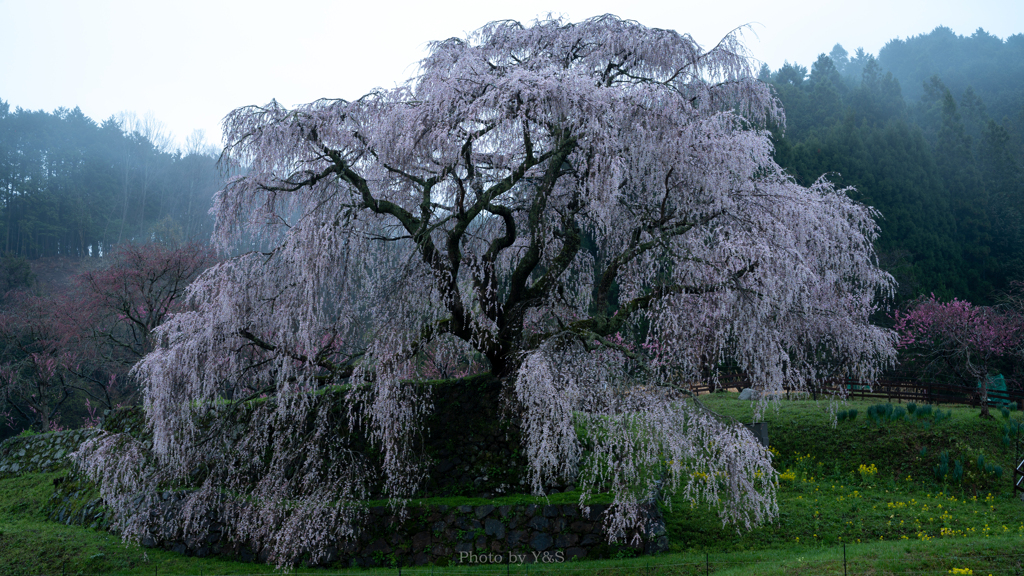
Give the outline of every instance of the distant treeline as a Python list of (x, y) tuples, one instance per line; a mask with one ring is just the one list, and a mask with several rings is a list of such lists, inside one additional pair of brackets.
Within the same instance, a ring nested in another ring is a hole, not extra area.
[[(882, 235), (877, 245), (881, 265), (900, 281), (898, 301), (929, 293), (986, 304), (1024, 278), (1024, 34), (1002, 40), (981, 30), (965, 38), (942, 26), (928, 34), (887, 43), (877, 58), (857, 48), (852, 55), (839, 44), (807, 68), (788, 63), (776, 71), (763, 67), (760, 78), (774, 85), (787, 113), (786, 128), (775, 130), (776, 160), (805, 186), (823, 174), (840, 185), (856, 187), (853, 197), (880, 210)], [(151, 119), (111, 118), (98, 125), (77, 110), (36, 111), (14, 110), (0, 100), (0, 253), (32, 258), (47, 256), (87, 257), (125, 242), (206, 240), (211, 233), (210, 200), (223, 181), (216, 168), (216, 154), (194, 135), (183, 150), (170, 152), (167, 137)]]
[(189, 137), (183, 150), (170, 151), (170, 137), (153, 118), (139, 119), (128, 114), (96, 124), (78, 109), (59, 109), (51, 113), (15, 109), (0, 99), (0, 253), (32, 258), (59, 256), (77, 258), (100, 255), (119, 243), (158, 240), (168, 242), (206, 241), (212, 230), (212, 220), (208, 213), (213, 193), (224, 183), (216, 167), (216, 151), (204, 143), (201, 132)]
[(882, 235), (877, 245), (882, 265), (900, 281), (899, 301), (932, 292), (945, 299), (955, 296), (981, 304), (989, 303), (1015, 281), (1024, 280), (1024, 62), (1024, 34), (1001, 40), (980, 29), (970, 37), (958, 36), (942, 26), (928, 34), (887, 43), (876, 58), (858, 48), (852, 56), (838, 43), (828, 55), (821, 54), (810, 70), (791, 63), (774, 72), (763, 66), (760, 77), (774, 85), (784, 105), (787, 118), (785, 131), (776, 130), (776, 160), (805, 186), (824, 173), (835, 183), (856, 187), (853, 197), (880, 210)]

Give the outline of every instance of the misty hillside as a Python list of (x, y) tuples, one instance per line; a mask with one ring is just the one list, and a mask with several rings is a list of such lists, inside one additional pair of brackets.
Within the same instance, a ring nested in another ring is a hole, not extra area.
[[(1001, 40), (980, 29), (969, 37), (956, 36), (949, 28), (940, 27), (927, 34), (889, 41), (876, 57), (858, 48), (851, 52), (838, 44), (808, 67), (790, 63), (775, 71), (762, 67), (761, 78), (773, 84), (786, 109), (786, 130), (776, 129), (777, 161), (805, 186), (824, 173), (839, 184), (856, 187), (851, 196), (880, 210), (882, 234), (877, 246), (882, 265), (900, 280), (900, 300), (931, 292), (946, 298), (956, 296), (985, 304), (1024, 275), (1024, 34)], [(0, 99), (0, 252), (26, 258), (99, 256), (106, 249), (123, 242), (206, 240), (211, 232), (210, 200), (223, 181), (216, 168), (214, 152), (199, 140), (191, 139), (183, 150), (171, 150), (158, 124), (129, 117), (95, 122), (76, 108), (50, 112), (12, 109)]]
[(900, 81), (908, 101), (918, 101), (925, 93), (923, 86), (933, 75), (938, 75), (954, 95), (961, 95), (970, 87), (984, 102), (989, 116), (997, 120), (1006, 117), (1020, 121), (1021, 105), (1024, 94), (1024, 34), (1017, 34), (1003, 40), (979, 29), (969, 37), (959, 36), (947, 27), (939, 27), (931, 32), (903, 40), (891, 40), (879, 51), (878, 62), (882, 68), (893, 73)]
[(208, 212), (213, 194), (223, 183), (216, 166), (216, 153), (195, 134), (182, 150), (170, 150), (170, 136), (160, 129), (159, 123), (128, 116), (120, 119), (110, 118), (99, 124), (76, 109), (58, 109), (51, 113), (11, 108), (0, 98), (0, 253), (26, 257), (96, 257), (116, 244), (127, 242), (207, 240), (213, 226)]
[(856, 187), (851, 196), (880, 210), (882, 235), (877, 245), (881, 264), (900, 281), (899, 300), (933, 292), (944, 298), (956, 297), (986, 304), (1024, 278), (1024, 67), (1024, 34), (1001, 40), (980, 30), (970, 37), (958, 37), (942, 26), (929, 34), (888, 42), (877, 59), (858, 48), (852, 55), (839, 44), (811, 65), (787, 64), (775, 72), (762, 67), (761, 78), (772, 83), (786, 108), (786, 131), (776, 129), (776, 160), (805, 186), (824, 173), (837, 184)]

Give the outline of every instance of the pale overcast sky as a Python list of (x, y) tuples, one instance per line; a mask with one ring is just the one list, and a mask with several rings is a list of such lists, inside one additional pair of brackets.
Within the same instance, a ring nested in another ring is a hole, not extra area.
[(181, 143), (193, 129), (204, 129), (210, 142), (220, 145), (220, 119), (237, 106), (267, 103), (272, 97), (288, 106), (326, 97), (354, 99), (377, 86), (390, 87), (411, 76), (429, 41), (464, 35), (489, 21), (508, 18), (528, 22), (551, 11), (574, 21), (609, 12), (651, 26), (689, 33), (707, 48), (734, 28), (751, 23), (746, 41), (754, 56), (776, 70), (786, 60), (809, 66), (820, 52), (828, 53), (837, 41), (852, 53), (859, 45), (875, 55), (888, 39), (919, 35), (943, 24), (966, 36), (980, 27), (1001, 38), (1024, 32), (1024, 0), (867, 0), (851, 2), (776, 0), (693, 1), (516, 0), (511, 2), (402, 0), (385, 2), (314, 0), (265, 1), (173, 0), (0, 0), (0, 98), (14, 107), (47, 110), (78, 106), (97, 122), (123, 111), (155, 115)]

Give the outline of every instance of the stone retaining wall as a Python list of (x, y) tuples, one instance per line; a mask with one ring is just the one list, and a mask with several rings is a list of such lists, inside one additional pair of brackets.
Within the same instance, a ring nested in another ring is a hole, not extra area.
[[(338, 568), (388, 566), (478, 564), (511, 561), (515, 563), (551, 562), (612, 557), (624, 549), (631, 554), (651, 554), (667, 551), (669, 542), (663, 518), (656, 507), (647, 508), (646, 531), (635, 545), (609, 545), (603, 527), (607, 504), (593, 504), (585, 511), (575, 504), (531, 504), (497, 505), (410, 506), (404, 521), (395, 516), (389, 506), (379, 506), (368, 509), (357, 540), (328, 547), (327, 555), (318, 565)], [(208, 515), (197, 535), (187, 537), (173, 519), (179, 517), (184, 493), (162, 493), (158, 517), (168, 519), (165, 525), (156, 527), (154, 536), (144, 538), (141, 543), (145, 547), (157, 547), (192, 556), (229, 556), (245, 561), (267, 561), (267, 552), (247, 543), (229, 540), (224, 527), (213, 514)], [(101, 528), (108, 526), (109, 519), (93, 484), (73, 473), (56, 481), (48, 512), (48, 518), (61, 523)]]
[(50, 472), (66, 468), (70, 465), (68, 455), (77, 450), (80, 444), (97, 433), (96, 429), (78, 429), (9, 438), (0, 444), (0, 477), (7, 477), (18, 474), (36, 472)]
[[(405, 520), (400, 520), (387, 505), (369, 508), (356, 541), (331, 545), (317, 565), (334, 568), (505, 563), (563, 562), (575, 559), (612, 557), (623, 549), (632, 554), (651, 554), (667, 551), (669, 543), (663, 518), (654, 506), (648, 510), (646, 534), (633, 546), (608, 544), (603, 525), (607, 504), (593, 504), (585, 511), (575, 504), (548, 504), (486, 505), (408, 507)], [(141, 543), (145, 547), (166, 549), (189, 556), (229, 556), (245, 561), (266, 561), (268, 557), (265, 550), (229, 539), (223, 526), (214, 515), (208, 515), (198, 535), (186, 536), (172, 519), (180, 514), (183, 493), (162, 494), (160, 517), (170, 520), (153, 531), (160, 535), (144, 538)], [(107, 525), (106, 510), (87, 484), (71, 476), (60, 479), (51, 501), (49, 519), (63, 523), (103, 527)]]
[[(603, 515), (608, 505), (600, 503), (582, 511), (578, 505), (537, 504), (494, 505), (410, 507), (404, 521), (397, 519), (388, 507), (369, 508), (357, 540), (332, 547), (321, 564), (339, 567), (438, 564), (472, 564), (508, 561), (513, 553), (512, 563), (609, 557), (626, 547), (610, 546), (603, 531)], [(516, 421), (509, 422), (499, 414), (501, 389), (496, 379), (479, 377), (463, 380), (454, 385), (437, 386), (435, 397), (436, 412), (426, 421), (422, 450), (433, 462), (428, 480), (419, 497), (456, 496), (493, 497), (525, 491), (525, 459), (519, 451), (520, 435)], [(248, 561), (266, 561), (266, 551), (228, 539), (226, 529), (211, 512), (196, 537), (186, 537), (175, 519), (180, 517), (183, 493), (162, 493), (155, 536), (142, 541), (143, 546), (164, 548), (194, 556), (225, 555)], [(11, 438), (0, 444), (0, 477), (30, 472), (48, 472), (71, 468), (68, 455), (98, 431), (86, 429)], [(95, 484), (75, 473), (57, 479), (47, 512), (51, 521), (105, 529), (111, 523)], [(662, 517), (654, 506), (648, 511), (647, 526), (631, 553), (652, 553), (667, 550), (668, 541)], [(130, 408), (105, 413), (104, 429), (145, 436), (141, 410)], [(550, 486), (549, 493), (573, 489), (569, 486)]]
[[(439, 506), (410, 508), (406, 522), (398, 523), (387, 507), (371, 509), (368, 527), (353, 546), (331, 551), (342, 566), (412, 565), (435, 564), (441, 565), (495, 563), (532, 563), (547, 560), (557, 562), (588, 558), (607, 558), (627, 546), (609, 546), (603, 527), (607, 504), (594, 504), (584, 511), (576, 504), (561, 505), (522, 504), (518, 505)], [(668, 540), (663, 519), (655, 508), (650, 508), (646, 534), (632, 549), (636, 553), (654, 553), (668, 551)]]

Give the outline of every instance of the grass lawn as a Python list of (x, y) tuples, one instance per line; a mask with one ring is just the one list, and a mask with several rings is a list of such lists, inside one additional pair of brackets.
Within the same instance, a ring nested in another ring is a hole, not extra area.
[[(858, 411), (857, 418), (840, 421), (834, 428), (825, 402), (783, 400), (763, 413), (780, 477), (778, 522), (743, 533), (721, 525), (714, 511), (676, 499), (667, 515), (672, 551), (662, 556), (544, 564), (401, 569), (403, 574), (515, 574), (544, 573), (625, 575), (629, 574), (810, 575), (844, 573), (844, 543), (847, 574), (941, 574), (958, 573), (1024, 576), (1024, 502), (1010, 494), (1014, 448), (1004, 441), (1009, 421), (1022, 419), (1020, 412), (981, 421), (975, 408), (942, 408), (943, 415), (884, 417), (876, 423), (866, 416), (872, 402), (852, 402), (837, 409)], [(104, 532), (48, 522), (41, 511), (52, 493), (54, 474), (33, 474), (0, 480), (0, 574), (136, 574), (140, 575), (273, 573), (272, 567), (214, 559), (191, 558), (164, 551), (125, 546), (118, 538)], [(708, 407), (748, 423), (754, 416), (751, 404), (737, 400), (736, 394), (724, 393), (701, 397)], [(396, 570), (344, 570), (348, 573), (396, 574)], [(298, 573), (334, 574), (343, 571), (298, 569)]]

